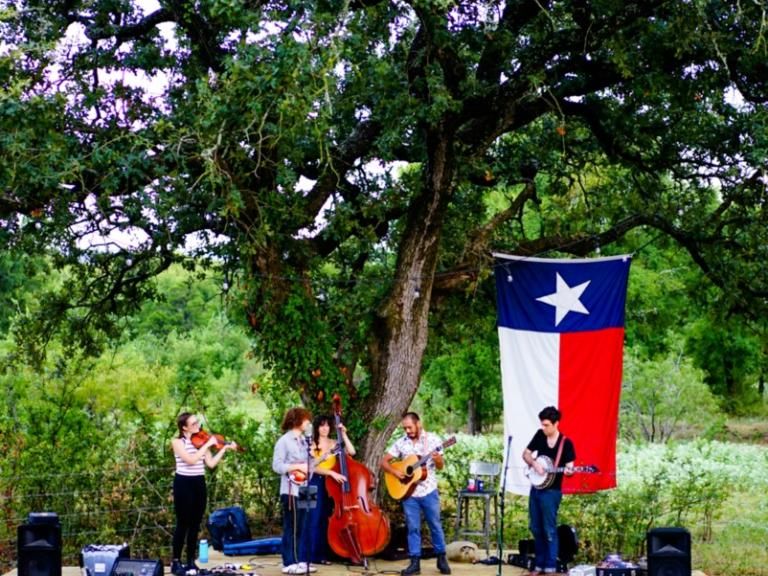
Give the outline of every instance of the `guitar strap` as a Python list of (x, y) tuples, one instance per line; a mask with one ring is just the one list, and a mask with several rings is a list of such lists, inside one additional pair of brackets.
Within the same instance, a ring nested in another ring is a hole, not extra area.
[(566, 442), (566, 436), (561, 433), (560, 445), (559, 445), (555, 461), (552, 468), (557, 469), (559, 466), (560, 458), (561, 458), (564, 446), (565, 440)]

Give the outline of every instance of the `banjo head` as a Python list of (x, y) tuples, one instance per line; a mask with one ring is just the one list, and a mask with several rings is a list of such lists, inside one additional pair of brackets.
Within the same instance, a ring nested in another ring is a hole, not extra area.
[[(556, 475), (552, 473), (538, 474), (533, 467), (529, 467), (527, 472), (529, 480), (534, 487), (542, 489), (550, 486), (554, 481)], [(548, 457), (544, 455), (538, 455), (535, 460), (547, 471), (552, 470), (553, 466), (552, 460)]]

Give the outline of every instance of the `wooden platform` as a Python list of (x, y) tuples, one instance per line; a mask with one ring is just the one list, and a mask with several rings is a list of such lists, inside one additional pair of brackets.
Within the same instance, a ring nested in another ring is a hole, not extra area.
[[(220, 571), (225, 575), (282, 576), (281, 570), (282, 566), (280, 556), (225, 556), (220, 552), (211, 549), (209, 562), (201, 567), (209, 570)], [(408, 564), (407, 560), (394, 562), (377, 559), (370, 559), (367, 572), (362, 566), (350, 566), (339, 563), (326, 566), (317, 566), (316, 576), (346, 576), (355, 575), (368, 576), (383, 575), (396, 576)], [(500, 567), (502, 576), (528, 576), (527, 570), (506, 564), (501, 566), (495, 565), (456, 563), (451, 563), (453, 576), (497, 576)], [(433, 559), (426, 559), (421, 562), (421, 576), (440, 576)], [(62, 576), (83, 576), (81, 568), (74, 566), (67, 566), (62, 568)], [(226, 564), (237, 565), (249, 565), (249, 569), (241, 569), (236, 571), (224, 570)], [(17, 570), (13, 569), (2, 576), (17, 576)], [(691, 576), (707, 576), (703, 572), (694, 570)], [(169, 575), (169, 566), (165, 565), (165, 572)]]

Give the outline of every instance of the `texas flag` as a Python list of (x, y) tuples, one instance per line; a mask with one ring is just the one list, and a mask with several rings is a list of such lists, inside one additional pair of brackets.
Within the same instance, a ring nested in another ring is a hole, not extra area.
[(575, 474), (563, 480), (563, 493), (583, 493), (612, 488), (616, 486), (615, 453), (621, 384), (626, 290), (631, 259), (627, 256), (579, 260), (526, 258), (494, 253), (497, 296), (505, 433), (508, 440), (507, 491), (519, 494), (528, 494), (530, 487), (522, 454), (540, 425), (538, 414), (545, 406), (556, 406), (561, 412), (560, 431), (573, 441), (576, 452), (576, 466), (597, 467), (598, 473)]

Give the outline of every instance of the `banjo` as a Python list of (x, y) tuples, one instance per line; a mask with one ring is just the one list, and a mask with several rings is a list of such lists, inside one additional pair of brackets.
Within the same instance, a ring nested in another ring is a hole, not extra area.
[[(547, 456), (543, 455), (539, 455), (535, 459), (545, 470), (544, 474), (538, 474), (533, 466), (527, 468), (525, 473), (531, 483), (535, 488), (542, 489), (548, 488), (553, 484), (557, 474), (562, 473), (566, 471), (566, 467), (555, 467), (551, 459)], [(571, 470), (576, 473), (599, 473), (598, 467), (593, 465), (587, 466), (580, 466), (572, 467)]]

